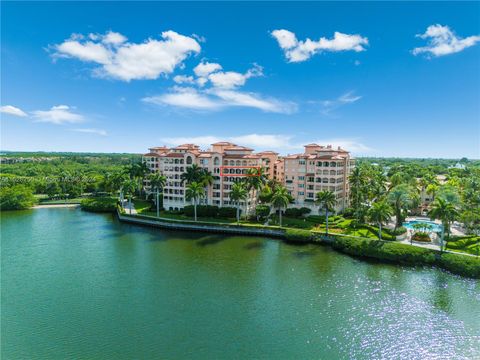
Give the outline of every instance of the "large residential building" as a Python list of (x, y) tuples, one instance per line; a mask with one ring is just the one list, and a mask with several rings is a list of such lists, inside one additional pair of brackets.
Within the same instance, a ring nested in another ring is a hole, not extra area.
[[(348, 152), (340, 148), (334, 149), (330, 146), (323, 146), (312, 144), (305, 146), (305, 153), (280, 157), (278, 153), (271, 151), (255, 153), (253, 149), (228, 142), (219, 142), (211, 145), (209, 150), (201, 150), (199, 146), (192, 144), (184, 144), (173, 148), (161, 147), (154, 147), (149, 149), (149, 153), (143, 155), (143, 160), (152, 172), (159, 172), (166, 176), (167, 182), (163, 192), (163, 207), (170, 210), (179, 209), (191, 203), (185, 199), (186, 184), (182, 182), (181, 177), (187, 167), (195, 164), (211, 173), (214, 179), (213, 184), (206, 187), (206, 197), (202, 200), (203, 204), (222, 206), (231, 206), (236, 205), (229, 199), (229, 194), (234, 183), (246, 177), (250, 168), (258, 169), (262, 168), (265, 175), (270, 179), (274, 179), (285, 185), (296, 201), (290, 206), (299, 207), (314, 207), (315, 194), (322, 190), (331, 190), (337, 195), (337, 211), (341, 211), (347, 206), (348, 198), (348, 176), (354, 163)], [(146, 190), (150, 192), (148, 179), (145, 183)], [(249, 199), (246, 204), (247, 210), (253, 199)]]

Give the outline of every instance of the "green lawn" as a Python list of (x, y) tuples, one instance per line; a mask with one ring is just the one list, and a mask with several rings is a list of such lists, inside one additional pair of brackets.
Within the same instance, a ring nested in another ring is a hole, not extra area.
[(467, 253), (475, 255), (480, 255), (480, 248), (479, 244), (480, 240), (480, 236), (466, 236), (461, 238), (448, 241), (446, 245), (446, 249), (451, 251)]
[(146, 215), (145, 212), (149, 211), (152, 204), (150, 201), (139, 199), (134, 198), (132, 201), (134, 205), (135, 208), (139, 214), (143, 214)]

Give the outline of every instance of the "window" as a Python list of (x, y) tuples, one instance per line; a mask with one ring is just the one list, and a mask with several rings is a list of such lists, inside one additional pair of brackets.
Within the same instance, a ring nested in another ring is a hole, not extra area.
[(304, 196), (304, 192), (298, 192), (298, 196)]
[(189, 155), (186, 159), (186, 163), (188, 164), (192, 164), (192, 157), (190, 156)]

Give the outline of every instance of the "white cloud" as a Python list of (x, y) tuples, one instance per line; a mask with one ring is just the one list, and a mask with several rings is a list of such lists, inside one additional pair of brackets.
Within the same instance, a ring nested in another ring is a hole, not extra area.
[(230, 90), (212, 88), (207, 90), (199, 90), (189, 87), (173, 87), (170, 92), (163, 94), (142, 99), (143, 101), (159, 105), (168, 105), (176, 107), (194, 110), (206, 110), (213, 111), (231, 107), (246, 107), (259, 109), (266, 112), (283, 113), (291, 113), (296, 111), (296, 104), (289, 102), (284, 102), (270, 98), (263, 98), (256, 94)]
[(23, 117), (27, 116), (27, 115), (24, 111), (19, 108), (10, 105), (0, 106), (0, 112), (3, 113), (16, 116)]
[(81, 35), (75, 34), (69, 39), (60, 44), (52, 46), (55, 51), (53, 57), (76, 58), (82, 61), (95, 63), (101, 65), (93, 72), (100, 77), (109, 77), (125, 81), (130, 81), (136, 79), (156, 79), (161, 75), (171, 74), (177, 66), (182, 65), (183, 61), (191, 54), (199, 53), (201, 48), (198, 42), (192, 37), (184, 36), (170, 30), (161, 33), (162, 41), (150, 38), (141, 43), (130, 43), (122, 34), (110, 31), (104, 35), (90, 34), (88, 41)]
[(218, 71), (222, 69), (221, 65), (217, 63), (201, 62), (196, 66), (193, 70), (196, 76), (201, 77), (206, 77), (210, 74), (216, 71)]
[(171, 92), (160, 95), (149, 97), (141, 99), (145, 102), (160, 105), (167, 105), (195, 110), (218, 110), (223, 106), (219, 102), (200, 92), (193, 88), (178, 87), (174, 87)]
[(72, 131), (84, 133), (97, 134), (95, 135), (107, 136), (107, 132), (106, 131), (102, 129), (88, 128), (79, 128), (77, 129), (72, 129)]
[(179, 84), (188, 83), (186, 84), (191, 84), (195, 82), (193, 76), (180, 75), (176, 75), (173, 79), (175, 83)]
[[(187, 137), (164, 137), (159, 140), (166, 144), (173, 146), (186, 143), (193, 143), (205, 148), (209, 147), (213, 143), (221, 141), (228, 141), (239, 145), (252, 146), (256, 151), (265, 150), (275, 150), (285, 154), (295, 152), (303, 152), (305, 144), (313, 141), (305, 141), (303, 142), (293, 141), (293, 136), (281, 134), (259, 134), (253, 133), (239, 136), (221, 136), (210, 135)], [(333, 138), (329, 139), (320, 139), (312, 142), (323, 145), (331, 145), (335, 150), (338, 146), (355, 154), (368, 154), (373, 150), (355, 138)]]
[(225, 72), (215, 72), (209, 75), (208, 78), (211, 82), (214, 87), (222, 88), (227, 89), (232, 89), (244, 85), (247, 79), (254, 77), (263, 76), (263, 68), (255, 64), (253, 68), (249, 69), (245, 74), (231, 71)]
[(48, 122), (56, 124), (73, 123), (77, 123), (81, 122), (85, 119), (82, 115), (72, 112), (70, 107), (65, 105), (57, 105), (59, 106), (54, 106), (49, 110), (45, 111), (39, 110), (32, 112), (33, 117), (37, 119), (41, 122)]
[(415, 35), (423, 39), (428, 39), (428, 43), (427, 46), (414, 48), (411, 52), (415, 55), (426, 53), (437, 57), (451, 54), (459, 52), (469, 47), (473, 46), (478, 42), (480, 42), (480, 36), (475, 35), (464, 38), (457, 37), (453, 31), (447, 26), (443, 26), (439, 24), (429, 26), (424, 34)]
[(332, 111), (337, 109), (345, 105), (350, 104), (356, 102), (362, 98), (362, 96), (355, 95), (353, 91), (349, 91), (335, 99), (329, 100), (324, 100), (319, 102), (315, 101), (309, 102), (315, 104), (319, 103), (322, 107), (322, 113), (325, 115), (329, 115)]
[(357, 34), (351, 35), (338, 32), (335, 32), (333, 39), (328, 39), (322, 36), (318, 41), (314, 41), (308, 38), (304, 41), (299, 41), (294, 33), (283, 29), (272, 31), (271, 35), (276, 39), (289, 62), (301, 62), (307, 60), (315, 54), (324, 51), (338, 52), (339, 51), (353, 51), (358, 52), (366, 50), (364, 46), (368, 45), (368, 39)]

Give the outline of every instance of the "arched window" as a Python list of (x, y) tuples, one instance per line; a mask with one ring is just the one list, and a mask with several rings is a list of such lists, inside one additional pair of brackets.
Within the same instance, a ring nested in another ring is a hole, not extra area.
[(192, 164), (192, 157), (190, 156), (189, 155), (186, 159), (186, 163), (188, 164)]
[(325, 167), (329, 167), (329, 162), (324, 162), (323, 165)]
[(231, 166), (235, 166), (235, 161), (234, 160), (230, 160), (230, 164)]
[(330, 167), (336, 167), (336, 162), (331, 162), (330, 165)]
[(237, 160), (235, 165), (237, 166), (241, 166), (241, 161), (239, 160)]
[(218, 157), (215, 157), (214, 160), (214, 165), (217, 165), (217, 167), (220, 163), (220, 161)]

